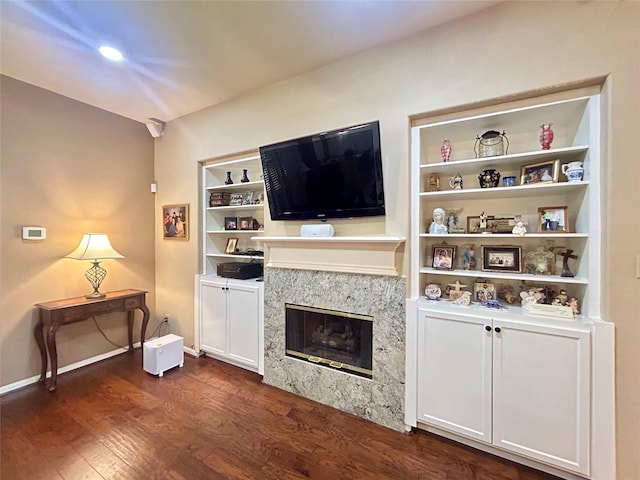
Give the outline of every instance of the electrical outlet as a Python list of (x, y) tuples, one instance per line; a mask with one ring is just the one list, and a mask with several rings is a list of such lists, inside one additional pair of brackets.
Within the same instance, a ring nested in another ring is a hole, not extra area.
[(169, 320), (169, 315), (167, 314), (165, 314), (162, 320), (163, 322), (167, 322), (168, 324)]

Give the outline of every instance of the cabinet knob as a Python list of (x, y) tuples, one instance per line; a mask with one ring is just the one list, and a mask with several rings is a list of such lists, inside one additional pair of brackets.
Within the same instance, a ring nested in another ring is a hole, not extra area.
[(499, 327), (495, 327), (495, 331), (496, 333), (500, 333), (501, 332), (501, 328)]
[(492, 330), (491, 326), (487, 325), (486, 324), (485, 329), (486, 331), (490, 332)]

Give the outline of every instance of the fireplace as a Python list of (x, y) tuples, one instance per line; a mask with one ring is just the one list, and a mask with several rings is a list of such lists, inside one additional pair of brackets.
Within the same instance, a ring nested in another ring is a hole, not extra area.
[(287, 356), (304, 359), (328, 368), (333, 368), (352, 374), (371, 379), (372, 375), (372, 359), (373, 317), (370, 316), (291, 304), (285, 304), (285, 352)]

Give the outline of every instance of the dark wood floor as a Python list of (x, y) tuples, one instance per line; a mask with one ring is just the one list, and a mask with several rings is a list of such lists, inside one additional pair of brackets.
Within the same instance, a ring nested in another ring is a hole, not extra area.
[(556, 478), (425, 433), (402, 434), (263, 384), (259, 376), (208, 358), (185, 358), (185, 368), (170, 370), (162, 379), (152, 376), (141, 370), (141, 354), (138, 350), (59, 376), (57, 392), (50, 393), (39, 383), (1, 397), (1, 478), (5, 480), (158, 479), (344, 479), (495, 480), (499, 479), (536, 480)]

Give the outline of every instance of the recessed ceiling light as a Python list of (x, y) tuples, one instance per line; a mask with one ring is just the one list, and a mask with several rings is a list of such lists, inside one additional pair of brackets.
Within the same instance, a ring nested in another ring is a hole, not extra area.
[(123, 54), (118, 50), (112, 47), (108, 46), (101, 46), (98, 51), (105, 57), (110, 60), (118, 62), (123, 60)]

